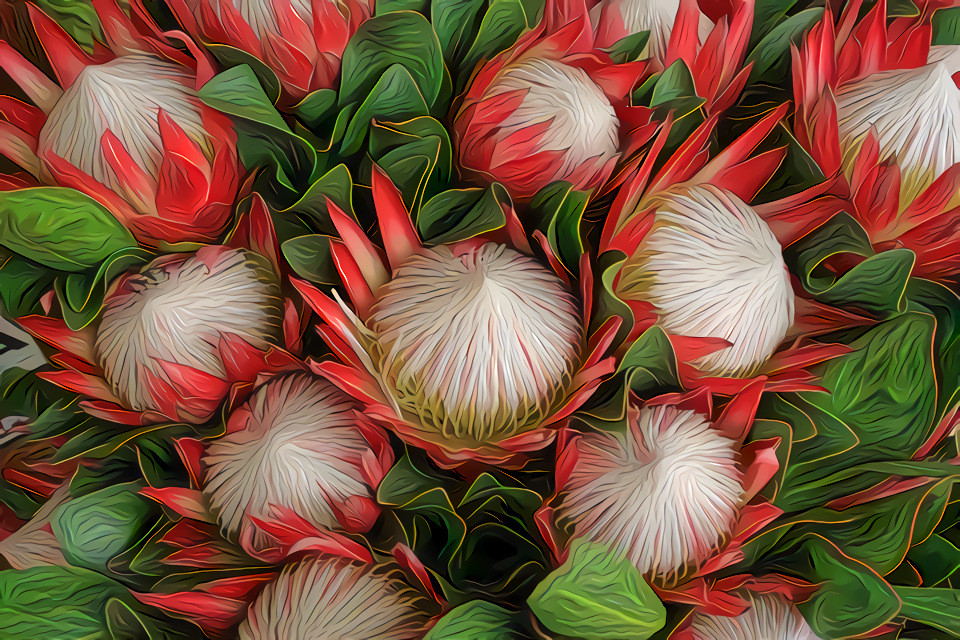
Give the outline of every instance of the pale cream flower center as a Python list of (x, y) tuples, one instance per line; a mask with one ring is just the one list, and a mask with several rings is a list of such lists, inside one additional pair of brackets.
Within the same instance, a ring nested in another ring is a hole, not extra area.
[(691, 622), (691, 631), (695, 640), (819, 640), (797, 609), (788, 601), (776, 593), (766, 594), (741, 593), (737, 594), (751, 603), (751, 608), (742, 614), (732, 617), (705, 614), (701, 612), (694, 613)]

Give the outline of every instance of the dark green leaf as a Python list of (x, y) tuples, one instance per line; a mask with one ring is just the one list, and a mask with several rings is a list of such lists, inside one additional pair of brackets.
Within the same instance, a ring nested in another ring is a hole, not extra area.
[(810, 8), (788, 17), (779, 23), (762, 38), (746, 59), (746, 63), (753, 63), (748, 83), (763, 82), (775, 84), (786, 79), (789, 73), (790, 57), (790, 47), (798, 43), (803, 34), (823, 16), (823, 8)]
[(556, 182), (540, 190), (531, 201), (531, 208), (540, 214), (538, 228), (545, 236), (553, 252), (570, 273), (578, 274), (580, 258), (584, 251), (580, 230), (581, 221), (589, 200), (589, 193), (574, 190), (572, 184), (565, 182)]
[(271, 68), (258, 58), (238, 48), (223, 44), (207, 42), (204, 47), (213, 54), (225, 69), (247, 64), (255, 75), (270, 103), (276, 103), (280, 98), (282, 87), (277, 75)]
[(416, 219), (416, 225), (425, 243), (435, 245), (457, 242), (501, 227), (507, 222), (503, 206), (510, 203), (509, 196), (504, 188), (496, 182), (485, 188), (456, 189), (443, 192), (433, 197), (424, 205)]
[(429, 114), (429, 107), (408, 69), (402, 65), (396, 64), (386, 69), (358, 108), (345, 133), (341, 145), (341, 152), (348, 155), (358, 152), (373, 120), (384, 120), (398, 122)]
[(421, 117), (402, 122), (376, 122), (371, 126), (369, 148), (371, 157), (384, 171), (401, 192), (405, 204), (415, 219), (424, 201), (440, 192), (448, 181), (452, 171), (452, 145), (445, 127), (433, 117)]
[(932, 44), (937, 45), (960, 45), (960, 7), (940, 9), (933, 14), (932, 23), (933, 30), (932, 37)]
[(435, 30), (446, 61), (460, 60), (470, 43), (469, 36), (475, 33), (480, 14), (485, 5), (485, 0), (435, 0), (431, 5), (431, 22)]
[(942, 630), (955, 633), (960, 627), (960, 589), (896, 587), (896, 593), (902, 601), (900, 617), (924, 623)]
[(340, 281), (330, 251), (330, 237), (322, 235), (306, 235), (287, 240), (281, 246), (281, 252), (288, 263), (298, 276), (314, 283), (333, 285)]
[(137, 247), (130, 247), (119, 250), (105, 259), (97, 269), (79, 273), (71, 273), (57, 279), (55, 287), (65, 322), (69, 328), (76, 331), (88, 325), (99, 313), (106, 290), (114, 279), (129, 269), (143, 264), (153, 257), (152, 253)]
[(538, 21), (543, 7), (543, 0), (536, 0), (526, 3), (522, 0), (493, 0), (485, 13), (475, 39), (464, 58), (458, 79), (458, 87), (462, 87), (480, 62), (489, 60), (515, 43), (518, 37), (523, 31), (534, 27)]
[(453, 609), (443, 616), (422, 640), (511, 640), (522, 637), (517, 631), (520, 626), (516, 620), (517, 615), (493, 603), (481, 600), (474, 600)]

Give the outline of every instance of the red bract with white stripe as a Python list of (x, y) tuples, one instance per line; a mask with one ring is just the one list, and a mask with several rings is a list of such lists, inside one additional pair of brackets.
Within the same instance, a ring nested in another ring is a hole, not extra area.
[(453, 124), (461, 167), (485, 181), (500, 181), (515, 198), (527, 198), (554, 181), (566, 180), (579, 189), (593, 189), (604, 185), (621, 156), (633, 149), (633, 129), (649, 121), (648, 111), (629, 107), (630, 90), (646, 76), (647, 62), (616, 64), (596, 46), (584, 5), (575, 1), (568, 4), (549, 2), (539, 27), (521, 37), (517, 44), (481, 67), (472, 79)]
[(285, 102), (296, 103), (314, 90), (335, 88), (343, 53), (349, 40), (363, 21), (373, 14), (373, 2), (369, 0), (166, 0), (187, 31), (200, 40), (233, 46), (246, 52), (263, 62), (276, 73), (283, 87)]
[(96, 199), (129, 228), (139, 241), (150, 246), (185, 241), (211, 242), (218, 238), (229, 223), (240, 177), (235, 132), (229, 118), (201, 103), (196, 90), (214, 74), (207, 58), (188, 41), (193, 57), (170, 45), (137, 1), (133, 0), (130, 17), (112, 0), (94, 0), (111, 49), (99, 45), (89, 56), (51, 19), (30, 4), (32, 21), (58, 79), (52, 82), (6, 42), (0, 42), (0, 65), (35, 103), (31, 106), (8, 96), (0, 96), (0, 151), (20, 165), (30, 175), (0, 176), (0, 188), (12, 189), (40, 183), (75, 188)]
[(313, 362), (313, 368), (363, 403), (365, 415), (378, 421), (408, 441), (427, 450), (440, 463), (453, 466), (471, 460), (505, 464), (549, 443), (556, 428), (586, 399), (613, 364), (604, 354), (616, 332), (616, 323), (610, 321), (586, 339), (583, 333), (591, 314), (589, 262), (581, 262), (582, 307), (562, 277), (533, 258), (518, 221), (509, 210), (507, 247), (502, 234), (433, 247), (422, 244), (396, 189), (376, 166), (372, 186), (385, 252), (374, 246), (354, 220), (328, 201), (328, 208), (342, 240), (332, 242), (333, 257), (352, 302), (352, 308), (300, 280), (292, 281), (323, 322), (319, 330), (341, 362)]
[(941, 0), (928, 0), (917, 17), (886, 20), (886, 2), (880, 2), (858, 23), (861, 1), (849, 3), (837, 24), (829, 10), (793, 53), (794, 92), (798, 110), (794, 122), (795, 135), (827, 177), (837, 201), (832, 209), (818, 203), (765, 215), (783, 243), (790, 243), (842, 210), (857, 218), (877, 250), (906, 247), (918, 256), (913, 275), (939, 280), (954, 278), (960, 269), (956, 246), (960, 241), (960, 133), (960, 90), (955, 82), (960, 68), (960, 46), (931, 46), (930, 17), (935, 9), (952, 4)]

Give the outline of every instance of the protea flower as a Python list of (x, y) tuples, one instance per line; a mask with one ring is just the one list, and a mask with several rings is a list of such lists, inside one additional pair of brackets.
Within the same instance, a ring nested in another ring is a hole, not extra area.
[(877, 250), (899, 247), (909, 248), (918, 256), (913, 275), (936, 279), (954, 277), (960, 268), (953, 246), (960, 240), (960, 225), (956, 224), (960, 184), (960, 136), (960, 92), (952, 76), (960, 70), (960, 46), (931, 46), (930, 15), (945, 2), (930, 0), (916, 18), (896, 18), (888, 23), (883, 4), (878, 4), (857, 24), (860, 2), (849, 4), (837, 25), (830, 11), (813, 27), (794, 56), (794, 92), (798, 109), (793, 130), (827, 177), (839, 202), (833, 208), (815, 206), (806, 211), (770, 212), (766, 215), (783, 243), (789, 243), (842, 210), (857, 218)]
[(698, 610), (691, 616), (688, 627), (670, 637), (677, 640), (820, 640), (793, 604), (785, 597), (776, 593), (759, 593), (745, 592), (739, 595), (749, 602), (749, 608), (741, 614), (734, 616), (712, 615)]
[(764, 221), (737, 195), (706, 183), (676, 190), (660, 196), (652, 226), (623, 269), (617, 291), (624, 298), (654, 304), (661, 324), (668, 333), (681, 336), (721, 338), (731, 345), (697, 359), (691, 363), (706, 373), (719, 376), (751, 376), (771, 356), (786, 336), (793, 322), (794, 295), (779, 243)]
[[(0, 151), (22, 166), (39, 183), (73, 187), (95, 198), (125, 224), (141, 242), (152, 246), (183, 241), (212, 242), (223, 232), (230, 219), (240, 174), (236, 149), (236, 136), (229, 118), (201, 104), (196, 91), (213, 73), (206, 59), (193, 59), (150, 35), (145, 12), (135, 3), (131, 19), (111, 0), (96, 1), (113, 52), (100, 47), (89, 57), (55, 22), (31, 5), (31, 16), (60, 84), (51, 81), (6, 43), (0, 41), (0, 65), (20, 86), (37, 106), (31, 106), (7, 97), (1, 98), (6, 121), (0, 122)], [(8, 178), (0, 183), (11, 189), (31, 182)], [(134, 18), (144, 25), (138, 31)]]
[(480, 238), (430, 248), (422, 246), (397, 191), (377, 167), (373, 176), (373, 188), (387, 262), (351, 218), (327, 203), (342, 240), (333, 244), (335, 260), (356, 312), (329, 298), (303, 281), (293, 282), (325, 323), (320, 332), (345, 365), (330, 362), (314, 363), (314, 369), (363, 402), (365, 415), (379, 420), (407, 440), (430, 451), (438, 461), (453, 465), (471, 458), (502, 462), (549, 442), (553, 434), (542, 427), (557, 424), (585, 399), (611, 363), (600, 359), (613, 335), (608, 325), (584, 343), (584, 318), (574, 295), (561, 278), (529, 255), (496, 241)]
[(551, 2), (539, 27), (521, 37), (517, 44), (482, 66), (474, 77), (453, 123), (461, 166), (486, 181), (500, 181), (516, 198), (527, 198), (554, 181), (566, 180), (579, 189), (593, 189), (603, 184), (630, 143), (628, 138), (638, 114), (628, 107), (629, 90), (644, 77), (646, 62), (614, 64), (608, 55), (595, 46), (584, 6), (573, 2), (573, 15), (556, 16)]
[(239, 537), (247, 548), (264, 548), (266, 540), (253, 520), (265, 521), (276, 517), (275, 506), (288, 509), (316, 527), (357, 531), (369, 530), (380, 511), (372, 496), (392, 462), (392, 456), (385, 437), (378, 430), (360, 423), (356, 405), (328, 381), (305, 374), (293, 374), (277, 378), (260, 387), (248, 401), (230, 416), (226, 435), (209, 444), (204, 460), (207, 469), (204, 489), (225, 533), (232, 538)]
[(235, 382), (251, 382), (264, 367), (266, 355), (279, 340), (282, 303), (275, 273), (268, 260), (250, 251), (210, 245), (192, 254), (171, 254), (154, 260), (139, 271), (123, 275), (109, 286), (98, 327), (74, 332), (54, 318), (32, 316), (18, 320), (25, 329), (63, 351), (55, 360), (68, 369), (37, 374), (63, 387), (96, 399), (82, 404), (87, 411), (130, 425), (168, 420), (202, 423), (212, 415)]
[(369, 566), (364, 566), (337, 559), (308, 559), (284, 569), (277, 581), (267, 586), (250, 608), (248, 616), (239, 629), (239, 639), (244, 640), (270, 640), (276, 638), (291, 640), (310, 640), (342, 637), (354, 640), (405, 640), (422, 636), (428, 618), (419, 607), (417, 591)]
[[(681, 0), (602, 0), (589, 11), (600, 46), (609, 46), (626, 36), (646, 31), (650, 33), (647, 43), (647, 52), (650, 57), (660, 60), (665, 58), (677, 15), (681, 8)], [(713, 27), (713, 22), (696, 6), (696, 2), (690, 2), (690, 9), (697, 19), (697, 31), (699, 42), (705, 42)]]
[(269, 66), (278, 75), (288, 102), (297, 102), (314, 90), (334, 88), (339, 72), (342, 56), (348, 42), (361, 23), (372, 15), (373, 2), (369, 0), (169, 0), (168, 4), (189, 33), (200, 40), (234, 46), (254, 56)]

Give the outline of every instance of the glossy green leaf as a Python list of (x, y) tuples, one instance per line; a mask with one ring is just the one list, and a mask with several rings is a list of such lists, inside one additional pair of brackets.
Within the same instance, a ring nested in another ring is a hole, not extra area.
[[(350, 216), (355, 217), (352, 198), (353, 190), (353, 182), (349, 169), (343, 164), (338, 164), (312, 183), (297, 201), (288, 207), (276, 212), (273, 218), (277, 226), (289, 223), (289, 219), (298, 218), (306, 222), (311, 230), (327, 235), (338, 235), (327, 210), (327, 198)], [(280, 235), (281, 238), (286, 239), (291, 236)]]
[(38, 310), (40, 298), (47, 292), (54, 279), (56, 274), (31, 260), (18, 255), (14, 254), (6, 257), (0, 256), (0, 311), (13, 318), (24, 316)]
[(545, 627), (555, 633), (587, 640), (619, 640), (626, 637), (645, 640), (665, 625), (666, 610), (638, 570), (626, 559), (610, 551), (606, 546), (579, 539), (572, 544), (568, 560), (539, 584), (527, 601), (531, 610)]
[(759, 42), (747, 57), (746, 64), (753, 63), (748, 83), (762, 82), (774, 84), (783, 81), (788, 77), (790, 69), (790, 47), (798, 45), (802, 36), (823, 16), (824, 8), (810, 8), (788, 17), (774, 26)]
[(204, 46), (217, 60), (223, 68), (227, 69), (241, 65), (248, 65), (254, 74), (270, 102), (275, 104), (280, 98), (282, 86), (275, 72), (266, 64), (257, 57), (230, 45), (208, 42)]
[(896, 587), (896, 593), (902, 601), (900, 617), (920, 622), (953, 633), (960, 629), (960, 589)]
[(378, 81), (357, 109), (344, 135), (341, 145), (341, 152), (348, 155), (358, 152), (373, 120), (402, 121), (429, 114), (429, 107), (417, 85), (407, 68), (399, 64), (395, 64), (386, 69)]
[(957, 572), (960, 568), (960, 549), (957, 545), (940, 535), (935, 534), (910, 549), (907, 555), (907, 560), (920, 576), (923, 586), (928, 587), (938, 586)]
[(493, 603), (481, 600), (474, 600), (457, 607), (446, 613), (426, 635), (422, 640), (514, 640), (523, 636), (518, 633), (517, 615)]
[(941, 9), (935, 12), (932, 19), (932, 25), (933, 29), (932, 38), (932, 44), (937, 45), (956, 45), (960, 44), (960, 7), (954, 7)]
[(0, 192), (0, 244), (10, 250), (52, 269), (70, 272), (82, 271), (97, 266), (115, 252), (136, 246), (136, 242), (128, 230), (98, 202), (76, 190), (58, 187), (37, 187)]
[(89, 53), (93, 52), (95, 41), (104, 41), (102, 29), (98, 15), (90, 0), (37, 0), (36, 4), (49, 16), (55, 20), (75, 41)]
[(542, 0), (492, 0), (489, 4), (486, 12), (483, 17), (475, 39), (466, 54), (459, 70), (457, 87), (463, 87), (477, 66), (483, 62), (491, 59), (499, 53), (513, 45), (523, 31), (534, 27), (540, 19), (544, 4)]
[(416, 221), (417, 228), (424, 242), (432, 245), (447, 244), (464, 240), (500, 228), (506, 223), (506, 217), (503, 207), (511, 202), (509, 196), (504, 188), (496, 182), (485, 188), (454, 189), (443, 192), (430, 199), (419, 212)]
[(332, 285), (340, 281), (330, 250), (330, 236), (320, 235), (306, 235), (287, 240), (281, 246), (281, 251), (285, 259), (298, 276), (314, 283)]
[(650, 31), (642, 31), (626, 36), (618, 41), (611, 47), (606, 50), (614, 62), (618, 64), (638, 60), (642, 57), (647, 50), (647, 44), (649, 40)]
[(625, 340), (634, 327), (634, 316), (630, 307), (618, 297), (614, 291), (615, 278), (628, 258), (622, 251), (607, 251), (599, 256), (593, 272), (594, 280), (594, 305), (593, 314), (590, 319), (589, 332), (593, 333), (612, 317), (619, 316), (622, 320), (613, 345), (618, 345)]
[(562, 181), (551, 184), (540, 190), (531, 201), (531, 208), (540, 215), (538, 228), (545, 236), (553, 252), (570, 273), (578, 274), (580, 258), (584, 251), (584, 246), (580, 231), (581, 221), (589, 200), (589, 193), (574, 190), (572, 184)]
[(472, 41), (472, 37), (478, 29), (482, 11), (486, 4), (485, 0), (435, 0), (430, 4), (431, 22), (437, 34), (440, 45), (447, 61), (456, 61), (461, 59)]
[(420, 117), (402, 122), (375, 122), (370, 128), (369, 149), (371, 158), (388, 176), (401, 193), (404, 202), (415, 220), (424, 201), (437, 194), (447, 185), (453, 169), (452, 146), (447, 129), (437, 120), (431, 117)]
[(71, 273), (57, 279), (55, 288), (65, 323), (73, 330), (79, 330), (88, 325), (97, 315), (101, 309), (103, 298), (112, 281), (129, 269), (143, 265), (155, 255), (138, 247), (129, 247), (120, 250), (106, 258), (97, 269), (81, 273)]

